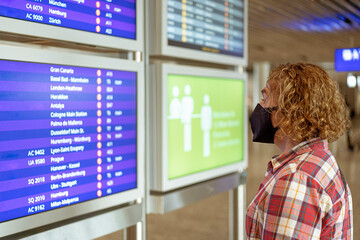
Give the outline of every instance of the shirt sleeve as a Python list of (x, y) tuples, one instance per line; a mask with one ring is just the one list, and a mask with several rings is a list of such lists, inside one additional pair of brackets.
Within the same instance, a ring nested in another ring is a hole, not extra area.
[(262, 239), (319, 239), (321, 234), (322, 218), (323, 214), (320, 205), (320, 201), (323, 191), (319, 183), (312, 178), (298, 173), (292, 173), (282, 177), (275, 182), (271, 189), (269, 189), (269, 193), (264, 201), (264, 217), (263, 234)]

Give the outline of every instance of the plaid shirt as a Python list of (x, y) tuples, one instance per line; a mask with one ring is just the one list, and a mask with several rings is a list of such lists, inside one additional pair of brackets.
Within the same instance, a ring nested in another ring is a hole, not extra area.
[[(288, 151), (272, 159), (269, 163), (265, 178), (261, 184), (257, 194), (248, 209), (246, 220), (247, 239), (353, 239), (353, 229), (352, 200), (349, 187), (343, 177), (334, 157), (328, 148), (328, 142), (318, 138), (300, 144)], [(343, 183), (345, 181), (346, 189)]]

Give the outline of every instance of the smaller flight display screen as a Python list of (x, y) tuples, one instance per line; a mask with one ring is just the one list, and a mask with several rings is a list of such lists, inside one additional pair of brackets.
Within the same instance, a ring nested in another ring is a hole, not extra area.
[(6, 221), (86, 201), (137, 188), (137, 97), (136, 92), (137, 72), (34, 63), (0, 60), (0, 222)]
[(360, 71), (360, 48), (347, 48), (345, 49), (336, 49), (335, 52), (335, 60), (334, 67), (335, 65), (335, 70), (339, 72), (343, 72)]
[(0, 16), (14, 18), (33, 22), (46, 24), (97, 33), (130, 39), (136, 39), (136, 0), (61, 0), (7, 0), (5, 1), (0, 1)]
[(199, 50), (202, 51), (222, 54), (239, 57), (244, 57), (244, 2), (239, 0), (167, 0), (167, 33), (168, 45), (173, 46)]

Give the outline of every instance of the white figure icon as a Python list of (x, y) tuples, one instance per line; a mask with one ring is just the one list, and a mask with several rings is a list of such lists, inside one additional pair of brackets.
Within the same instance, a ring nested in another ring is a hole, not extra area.
[(179, 93), (179, 88), (176, 86), (174, 86), (172, 90), (173, 98), (170, 104), (170, 116), (172, 116), (174, 118), (180, 118), (181, 116), (181, 102), (179, 98), (178, 99)]
[(210, 156), (210, 131), (212, 127), (212, 110), (210, 104), (209, 106), (210, 101), (210, 97), (206, 94), (205, 96), (204, 94), (204, 105), (201, 109), (201, 129), (203, 132), (203, 156), (206, 157)]
[(191, 90), (191, 89), (190, 85), (186, 85), (184, 89), (185, 93), (185, 95), (182, 99), (181, 104), (181, 120), (184, 125), (184, 151), (187, 152), (191, 151), (192, 147), (192, 143), (191, 141), (192, 137), (191, 128), (191, 121), (192, 115), (194, 108), (193, 98), (190, 96)]

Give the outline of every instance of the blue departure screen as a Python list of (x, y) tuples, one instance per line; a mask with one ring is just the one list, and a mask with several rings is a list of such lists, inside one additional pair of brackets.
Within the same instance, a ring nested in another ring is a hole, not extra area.
[(335, 70), (340, 72), (359, 71), (360, 71), (360, 48), (349, 48), (345, 49), (336, 49), (335, 52)]
[(136, 39), (136, 0), (8, 0), (4, 1), (0, 1), (0, 16), (2, 16), (30, 21), (33, 22), (47, 24), (69, 28), (102, 34), (131, 39)]
[(0, 218), (1, 222), (113, 194), (136, 188), (137, 184), (137, 129), (136, 72), (57, 65), (0, 60)]

